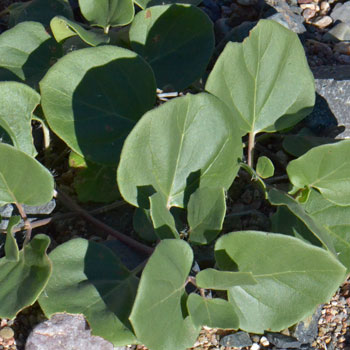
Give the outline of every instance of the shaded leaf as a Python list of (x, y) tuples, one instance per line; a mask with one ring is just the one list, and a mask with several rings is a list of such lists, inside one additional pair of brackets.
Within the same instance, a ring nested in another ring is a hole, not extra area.
[(177, 91), (181, 91), (203, 75), (210, 59), (214, 48), (214, 36), (212, 23), (205, 13), (199, 9), (188, 5), (175, 4), (171, 5), (154, 6), (150, 8), (139, 12), (132, 23), (130, 30), (130, 40), (133, 50), (142, 55), (151, 66), (155, 74), (158, 88), (163, 89), (169, 87)]
[(191, 293), (188, 298), (187, 302), (187, 306), (192, 319), (194, 324), (198, 326), (205, 326), (214, 328), (231, 329), (239, 329), (239, 321), (234, 309), (231, 304), (227, 301), (219, 298), (209, 299), (204, 298), (195, 293)]
[(145, 7), (150, 7), (160, 5), (174, 4), (176, 3), (183, 4), (187, 4), (196, 6), (200, 4), (203, 1), (201, 0), (134, 0), (134, 1), (137, 5), (143, 9), (147, 8)]
[(140, 237), (148, 242), (153, 242), (157, 241), (158, 238), (154, 230), (153, 223), (150, 214), (150, 210), (148, 209), (140, 208), (136, 208), (134, 213), (133, 220), (133, 225), (134, 229)]
[[(307, 187), (316, 189), (322, 194), (325, 199), (329, 200), (338, 205), (350, 205), (350, 160), (348, 156), (350, 149), (350, 140), (344, 140), (337, 143), (328, 145), (324, 145), (313, 148), (302, 156), (290, 162), (287, 167), (287, 171), (290, 181), (296, 188), (301, 189)], [(312, 164), (315, 166), (310, 166)]]
[(69, 241), (57, 247), (49, 255), (53, 265), (53, 271), (49, 282), (39, 300), (40, 305), (45, 314), (49, 319), (54, 313), (63, 312), (75, 314), (84, 314), (92, 330), (92, 334), (102, 337), (111, 342), (116, 346), (135, 343), (136, 339), (130, 328), (128, 317), (135, 298), (138, 281), (121, 263), (117, 256), (107, 247), (93, 242), (78, 238)]
[(190, 228), (190, 240), (195, 243), (206, 244), (215, 239), (222, 229), (222, 227), (226, 211), (225, 191), (224, 188), (216, 188), (200, 187), (190, 197), (187, 207), (188, 215), (187, 217)]
[(26, 85), (15, 82), (0, 82), (0, 125), (7, 133), (11, 140), (11, 144), (16, 148), (26, 153), (31, 156), (36, 156), (37, 153), (33, 144), (32, 129), (31, 123), (34, 109), (40, 102), (40, 96), (37, 92)]
[(156, 87), (152, 71), (146, 62), (136, 54), (128, 50), (111, 46), (100, 46), (83, 49), (69, 53), (65, 56), (51, 68), (40, 83), (43, 110), (51, 129), (71, 147), (78, 154), (94, 162), (114, 165), (118, 163), (120, 153), (124, 140), (139, 118), (154, 105), (156, 94)]
[(186, 96), (174, 99), (145, 114), (129, 135), (124, 145), (117, 173), (117, 178), (120, 191), (125, 200), (134, 205), (147, 208), (149, 196), (156, 192), (161, 193), (166, 199), (166, 205), (168, 209), (173, 206), (185, 207), (189, 197), (198, 187), (214, 187), (221, 186), (227, 189), (231, 184), (237, 173), (239, 166), (238, 160), (242, 155), (242, 144), (239, 132), (232, 123), (229, 112), (221, 102), (208, 94), (202, 93), (195, 95), (187, 94)]
[(97, 45), (108, 43), (110, 39), (109, 39), (108, 35), (90, 30), (86, 30), (83, 26), (62, 16), (56, 16), (51, 20), (50, 25), (53, 35), (57, 42), (61, 42), (68, 38), (73, 36), (78, 35), (83, 41), (92, 46), (99, 46)]
[(274, 175), (274, 166), (272, 162), (269, 158), (265, 156), (262, 156), (258, 158), (258, 159), (256, 167), (256, 171), (259, 176), (263, 178), (268, 178)]
[(304, 50), (298, 38), (297, 34), (287, 29), (275, 21), (269, 20), (260, 20), (243, 43), (237, 43), (229, 42), (220, 56), (209, 76), (206, 85), (206, 90), (218, 97), (230, 107), (234, 119), (239, 125), (243, 134), (250, 133), (255, 134), (262, 131), (271, 132), (284, 129), (296, 124), (310, 113), (315, 101), (314, 79), (306, 60)]
[(51, 264), (46, 252), (47, 247), (49, 246), (50, 240), (48, 236), (40, 234), (36, 235), (24, 248), (19, 251), (17, 244), (13, 236), (12, 229), (19, 221), (18, 217), (10, 218), (5, 245), (5, 257), (0, 259), (0, 282), (1, 286), (0, 293), (0, 317), (11, 319), (15, 317), (18, 312), (31, 305), (35, 302), (45, 287), (49, 279), (51, 272)]
[(130, 318), (133, 327), (138, 340), (153, 350), (184, 350), (194, 344), (195, 340), (199, 333), (200, 327), (194, 326), (190, 316), (183, 317), (181, 306), (181, 300), (185, 290), (185, 283), (191, 268), (193, 258), (193, 254), (190, 247), (185, 241), (170, 239), (161, 241), (157, 246), (144, 269), (141, 278), (136, 298)]
[(303, 242), (296, 238), (284, 235), (253, 231), (239, 231), (222, 236), (217, 242), (215, 248), (216, 253), (224, 250), (237, 265), (240, 272), (251, 272), (258, 283), (253, 285), (234, 286), (228, 289), (229, 300), (239, 318), (239, 327), (243, 330), (254, 333), (262, 333), (266, 330), (273, 331), (279, 331), (289, 327), (313, 313), (317, 305), (328, 302), (339, 286), (344, 281), (346, 270), (330, 252)]
[(0, 205), (4, 205), (8, 203), (19, 203), (29, 205), (38, 205), (45, 204), (52, 199), (54, 187), (54, 182), (51, 173), (43, 166), (33, 158), (23, 152), (18, 150), (12, 146), (0, 143)]

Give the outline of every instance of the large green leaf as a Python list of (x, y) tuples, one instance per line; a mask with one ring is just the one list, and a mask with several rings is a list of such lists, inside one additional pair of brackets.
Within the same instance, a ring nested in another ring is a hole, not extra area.
[(254, 285), (231, 286), (228, 291), (229, 300), (239, 318), (239, 327), (247, 332), (261, 333), (266, 330), (277, 331), (287, 328), (311, 314), (318, 304), (328, 302), (334, 293), (345, 278), (346, 269), (331, 253), (323, 249), (315, 247), (296, 238), (284, 235), (253, 231), (241, 231), (228, 234), (218, 240), (215, 247), (216, 254), (224, 251), (237, 265), (240, 272), (251, 272), (258, 283)]
[(187, 4), (194, 5), (194, 6), (198, 5), (203, 1), (201, 0), (134, 0), (134, 1), (137, 5), (143, 9), (147, 8), (145, 7), (150, 7), (158, 5), (164, 5), (178, 3), (183, 4)]
[(0, 82), (0, 127), (3, 128), (10, 138), (14, 146), (18, 149), (34, 157), (37, 153), (33, 144), (31, 120), (33, 112), (36, 107), (40, 102), (40, 96), (37, 92), (26, 85), (15, 82)]
[(78, 238), (64, 243), (51, 252), (49, 256), (53, 264), (53, 271), (49, 282), (39, 300), (40, 305), (47, 317), (51, 317), (54, 313), (63, 312), (83, 314), (86, 318), (92, 330), (92, 334), (100, 336), (112, 342), (115, 346), (135, 343), (136, 340), (132, 332), (128, 318), (136, 293), (138, 279), (123, 266), (117, 256), (108, 248), (100, 244)]
[(215, 239), (222, 229), (222, 227), (226, 211), (226, 201), (224, 188), (217, 188), (199, 187), (191, 196), (187, 208), (188, 213), (187, 218), (190, 228), (189, 232), (191, 241), (197, 243), (206, 244)]
[(102, 44), (108, 43), (110, 39), (108, 35), (90, 30), (86, 30), (83, 26), (62, 16), (56, 16), (51, 20), (50, 25), (53, 35), (57, 42), (61, 42), (68, 38), (73, 36), (78, 35), (83, 41), (92, 46), (96, 46)]
[(111, 26), (121, 26), (125, 25), (129, 23), (133, 20), (134, 16), (134, 6), (132, 0), (79, 0), (80, 9), (84, 17), (93, 25), (99, 26), (105, 28), (105, 30)]
[(314, 80), (306, 60), (304, 50), (296, 34), (273, 20), (260, 20), (257, 26), (251, 31), (249, 36), (241, 43), (228, 43), (216, 63), (206, 83), (206, 90), (218, 97), (230, 107), (233, 117), (240, 127), (243, 134), (249, 133), (254, 134), (263, 131), (271, 132), (292, 126), (309, 114), (314, 104), (315, 98)]
[(52, 130), (61, 138), (77, 153), (94, 162), (112, 164), (118, 163), (120, 153), (124, 140), (139, 118), (154, 105), (156, 96), (156, 86), (152, 70), (146, 62), (136, 54), (128, 50), (110, 46), (101, 46), (82, 49), (69, 53), (53, 66), (40, 83), (43, 111)]
[(25, 2), (15, 2), (9, 6), (10, 16), (9, 22), (10, 26), (14, 26), (20, 22), (29, 21), (39, 22), (45, 26), (49, 26), (50, 22), (53, 17), (57, 15), (61, 15), (69, 18), (73, 18), (73, 13), (68, 0), (33, 0)]
[(242, 144), (239, 132), (232, 123), (229, 112), (224, 104), (209, 94), (202, 93), (195, 95), (187, 94), (186, 96), (174, 99), (145, 114), (132, 131), (125, 142), (117, 174), (118, 183), (121, 194), (127, 201), (136, 206), (147, 207), (149, 195), (152, 195), (155, 191), (163, 194), (166, 199), (166, 205), (168, 209), (173, 206), (184, 207), (187, 203), (189, 196), (200, 186), (214, 187), (221, 186), (227, 189), (231, 184), (236, 175), (239, 168), (238, 160), (242, 155)]
[(190, 314), (192, 318), (194, 324), (198, 326), (206, 326), (214, 328), (220, 328), (224, 329), (226, 328), (235, 329), (239, 329), (239, 321), (234, 309), (232, 305), (227, 301), (223, 299), (216, 298), (210, 299), (204, 298), (195, 293), (191, 293), (188, 298), (187, 302), (187, 306)]
[(12, 232), (12, 228), (19, 223), (20, 217), (12, 217), (9, 221), (5, 246), (5, 257), (0, 259), (0, 282), (1, 286), (0, 291), (0, 318), (14, 318), (18, 312), (34, 303), (45, 287), (49, 279), (51, 272), (51, 262), (46, 254), (46, 250), (49, 245), (50, 241), (48, 236), (40, 234), (35, 236), (29, 244), (19, 251), (17, 244)]
[(0, 143), (0, 205), (4, 205), (8, 203), (17, 203), (29, 205), (40, 205), (45, 204), (52, 199), (54, 187), (54, 182), (51, 173), (43, 166), (33, 158), (23, 152), (18, 150), (12, 146)]
[(324, 145), (313, 148), (297, 159), (290, 162), (287, 167), (287, 171), (290, 181), (297, 189), (310, 188), (314, 188), (321, 192), (324, 198), (338, 205), (350, 205), (350, 159), (348, 156), (350, 152), (350, 140), (344, 140), (334, 144)]
[(36, 88), (38, 83), (50, 67), (62, 54), (62, 49), (50, 35), (46, 31), (42, 24), (35, 22), (25, 22), (17, 25), (13, 28), (6, 31), (0, 35), (0, 81), (13, 80), (17, 80), (25, 82)]
[(199, 9), (188, 5), (174, 4), (170, 5), (154, 6), (138, 13), (132, 23), (130, 30), (130, 40), (132, 48), (149, 62), (155, 74), (158, 88), (162, 89), (170, 87), (178, 91), (181, 91), (203, 75), (207, 66), (213, 51), (214, 45), (214, 36), (212, 23), (205, 13)]
[(192, 346), (199, 333), (200, 327), (193, 324), (190, 316), (184, 317), (181, 306), (181, 300), (185, 291), (185, 283), (191, 268), (193, 258), (193, 254), (190, 247), (185, 241), (170, 239), (161, 241), (150, 258), (142, 274), (134, 306), (131, 313), (130, 320), (138, 340), (152, 350), (184, 350)]

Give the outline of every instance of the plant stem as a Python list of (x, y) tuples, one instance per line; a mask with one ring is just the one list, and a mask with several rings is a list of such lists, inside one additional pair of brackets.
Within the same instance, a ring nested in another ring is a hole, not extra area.
[(149, 255), (153, 253), (154, 249), (135, 240), (114, 229), (97, 219), (93, 217), (90, 213), (86, 211), (82, 208), (76, 203), (66, 194), (57, 188), (58, 194), (62, 204), (70, 209), (75, 211), (79, 214), (84, 218), (99, 228), (103, 230), (116, 238), (130, 247), (134, 249)]
[(27, 217), (22, 205), (16, 202), (15, 204), (23, 220), (25, 225), (26, 231), (25, 239), (23, 245), (24, 246), (30, 241), (31, 237), (32, 227), (31, 223)]
[(104, 34), (106, 34), (106, 36), (109, 32), (110, 26), (109, 24), (105, 29), (104, 27)]
[(256, 133), (253, 132), (249, 133), (248, 146), (248, 166), (253, 167), (253, 160), (254, 152), (255, 138), (255, 134)]

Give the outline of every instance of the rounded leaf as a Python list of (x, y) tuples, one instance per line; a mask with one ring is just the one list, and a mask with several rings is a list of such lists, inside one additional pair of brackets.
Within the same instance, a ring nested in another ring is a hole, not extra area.
[(117, 173), (118, 184), (122, 196), (131, 204), (145, 208), (149, 206), (148, 197), (155, 192), (161, 192), (165, 199), (167, 208), (174, 206), (185, 207), (191, 194), (200, 186), (214, 187), (221, 186), (226, 189), (230, 186), (238, 171), (239, 167), (238, 159), (242, 157), (242, 142), (238, 131), (233, 124), (228, 109), (218, 99), (208, 94), (202, 93), (195, 95), (187, 94), (186, 96), (174, 99), (145, 114), (132, 131), (126, 140), (123, 149)]
[(25, 153), (16, 149), (12, 146), (0, 143), (0, 205), (4, 205), (8, 203), (17, 203), (31, 205), (31, 206), (45, 204), (51, 200), (53, 195), (54, 185), (53, 177), (49, 171), (37, 161)]
[(114, 164), (118, 163), (120, 152), (125, 138), (141, 116), (154, 105), (156, 97), (156, 86), (152, 70), (146, 62), (136, 54), (128, 50), (111, 46), (100, 46), (83, 49), (69, 53), (51, 68), (40, 83), (42, 99), (42, 107), (48, 123), (53, 131), (69, 145), (75, 152), (92, 161), (99, 163)]
[(257, 162), (256, 171), (259, 176), (263, 178), (268, 178), (274, 175), (274, 166), (272, 162), (269, 158), (265, 156), (260, 156), (262, 157), (259, 157)]
[(203, 75), (210, 59), (214, 48), (214, 36), (212, 23), (206, 14), (201, 10), (193, 6), (177, 4), (171, 5), (154, 6), (138, 13), (132, 23), (130, 30), (130, 40), (133, 50), (142, 55), (151, 66), (155, 74), (158, 88), (162, 89), (169, 87), (177, 91), (181, 91)]
[(242, 130), (242, 134), (266, 131), (271, 132), (287, 128), (294, 125), (308, 115), (311, 111), (315, 101), (315, 92), (313, 76), (308, 66), (303, 47), (300, 42), (296, 33), (292, 32), (273, 20), (260, 20), (257, 26), (251, 31), (249, 36), (241, 43), (229, 42), (220, 56), (208, 78), (206, 85), (206, 90), (218, 97), (227, 104), (231, 110), (234, 118)]
[(134, 1), (137, 5), (143, 9), (144, 9), (147, 7), (151, 7), (159, 5), (164, 5), (177, 3), (184, 4), (188, 4), (196, 6), (200, 4), (203, 1), (201, 0), (134, 0)]

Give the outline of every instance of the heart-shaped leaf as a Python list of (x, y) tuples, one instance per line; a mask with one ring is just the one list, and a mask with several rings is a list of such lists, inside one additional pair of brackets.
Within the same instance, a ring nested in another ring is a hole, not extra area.
[(187, 302), (187, 306), (192, 319), (193, 323), (198, 326), (205, 326), (215, 328), (220, 328), (239, 329), (239, 322), (238, 318), (235, 313), (233, 306), (227, 301), (223, 299), (216, 298), (210, 299), (204, 298), (195, 293), (191, 293), (188, 298)]
[(260, 157), (259, 157), (257, 162), (256, 169), (257, 174), (262, 178), (268, 178), (274, 175), (274, 166), (272, 162), (268, 157), (264, 156)]
[(96, 32), (91, 30), (87, 30), (81, 26), (81, 25), (62, 16), (55, 16), (50, 23), (51, 31), (57, 42), (61, 42), (68, 38), (73, 36), (78, 35), (83, 41), (92, 46), (99, 46), (97, 45), (108, 43), (110, 39), (106, 34)]
[(214, 36), (212, 23), (205, 13), (199, 9), (188, 5), (174, 4), (170, 5), (154, 6), (138, 13), (132, 23), (130, 30), (130, 40), (132, 48), (149, 62), (155, 74), (158, 88), (162, 89), (171, 87), (177, 91), (181, 91), (203, 75), (208, 64), (212, 54), (214, 46)]
[(185, 291), (185, 284), (192, 265), (193, 255), (191, 248), (187, 243), (181, 240), (170, 239), (161, 241), (148, 261), (142, 274), (135, 302), (131, 313), (130, 320), (135, 331), (137, 339), (142, 343), (153, 350), (184, 350), (192, 346), (199, 333), (200, 328), (192, 323), (191, 316), (184, 317), (182, 313), (181, 304), (181, 300)]
[(136, 339), (130, 328), (128, 317), (135, 298), (138, 283), (138, 279), (123, 266), (117, 256), (108, 248), (100, 244), (78, 238), (67, 242), (59, 246), (49, 254), (53, 267), (52, 275), (49, 282), (39, 300), (40, 305), (47, 317), (59, 312), (66, 312), (74, 314), (84, 314), (92, 330), (92, 334), (100, 336), (111, 342), (116, 346), (135, 343)]
[(110, 46), (101, 46), (83, 49), (69, 53), (51, 68), (40, 83), (43, 111), (52, 130), (61, 138), (77, 153), (85, 158), (98, 163), (117, 164), (124, 140), (139, 118), (154, 105), (156, 96), (156, 86), (152, 70), (142, 58), (129, 50)]
[(222, 227), (226, 211), (226, 205), (225, 192), (224, 188), (216, 188), (200, 187), (190, 197), (187, 208), (188, 213), (187, 217), (190, 228), (189, 232), (191, 241), (197, 243), (206, 244), (215, 239), (222, 229)]
[(20, 217), (12, 217), (9, 221), (5, 246), (5, 257), (0, 259), (0, 282), (1, 286), (0, 293), (0, 318), (14, 318), (18, 312), (34, 303), (43, 290), (50, 277), (51, 271), (51, 264), (46, 252), (47, 247), (49, 246), (50, 240), (48, 236), (40, 234), (36, 235), (29, 244), (19, 251), (17, 244), (12, 232), (13, 227), (20, 222)]
[(338, 205), (350, 205), (350, 160), (348, 156), (350, 149), (350, 140), (344, 140), (334, 144), (324, 145), (313, 148), (302, 156), (290, 162), (287, 167), (287, 171), (290, 181), (297, 189), (310, 188), (315, 188), (322, 194), (324, 198)]
[(308, 66), (303, 48), (296, 34), (273, 20), (260, 20), (256, 27), (251, 31), (249, 36), (241, 43), (228, 43), (216, 63), (206, 83), (206, 90), (218, 97), (230, 107), (232, 115), (241, 128), (243, 134), (249, 133), (254, 135), (259, 132), (264, 131), (271, 132), (287, 128), (294, 125), (309, 114), (315, 102), (315, 92), (313, 76)]
[(198, 187), (216, 187), (221, 186), (226, 189), (230, 186), (238, 171), (239, 167), (238, 159), (242, 157), (242, 144), (238, 129), (233, 124), (229, 112), (224, 104), (209, 94), (202, 93), (195, 95), (187, 94), (186, 96), (174, 99), (145, 114), (129, 135), (124, 145), (117, 173), (118, 185), (122, 195), (130, 204), (147, 208), (149, 196), (156, 192), (160, 193), (166, 198), (166, 206), (169, 210), (172, 206), (185, 207), (189, 197)]
[(107, 31), (110, 26), (122, 26), (128, 24), (133, 20), (134, 16), (134, 6), (132, 0), (79, 0), (80, 9), (84, 17), (93, 25), (103, 27)]
[(239, 318), (239, 327), (243, 330), (255, 333), (262, 333), (266, 330), (277, 331), (287, 328), (313, 313), (317, 305), (327, 302), (331, 297), (345, 278), (346, 269), (331, 253), (323, 249), (315, 247), (296, 238), (284, 235), (253, 231), (239, 231), (222, 236), (217, 242), (215, 248), (216, 254), (224, 252), (236, 263), (240, 272), (251, 272), (258, 283), (254, 285), (231, 286), (228, 290), (228, 298)]
[(58, 58), (62, 56), (62, 49), (50, 35), (46, 31), (42, 24), (35, 22), (25, 22), (17, 25), (13, 28), (6, 31), (0, 35), (0, 81), (18, 80), (26, 83), (36, 88), (38, 83), (50, 67)]
[(15, 82), (0, 82), (0, 127), (4, 129), (7, 134), (10, 138), (12, 143), (15, 147), (31, 156), (36, 156), (37, 153), (33, 144), (32, 132), (32, 128), (31, 124), (33, 112), (40, 101), (40, 96), (37, 92), (26, 85)]
[(0, 205), (4, 205), (8, 203), (17, 203), (29, 205), (38, 205), (45, 204), (51, 200), (53, 195), (54, 185), (53, 177), (48, 170), (33, 158), (23, 152), (18, 150), (12, 146), (0, 143)]
[(196, 6), (200, 4), (203, 1), (201, 0), (134, 0), (134, 1), (137, 5), (143, 9), (144, 9), (147, 7), (151, 7), (159, 5), (164, 5), (178, 3), (183, 4), (187, 4)]

